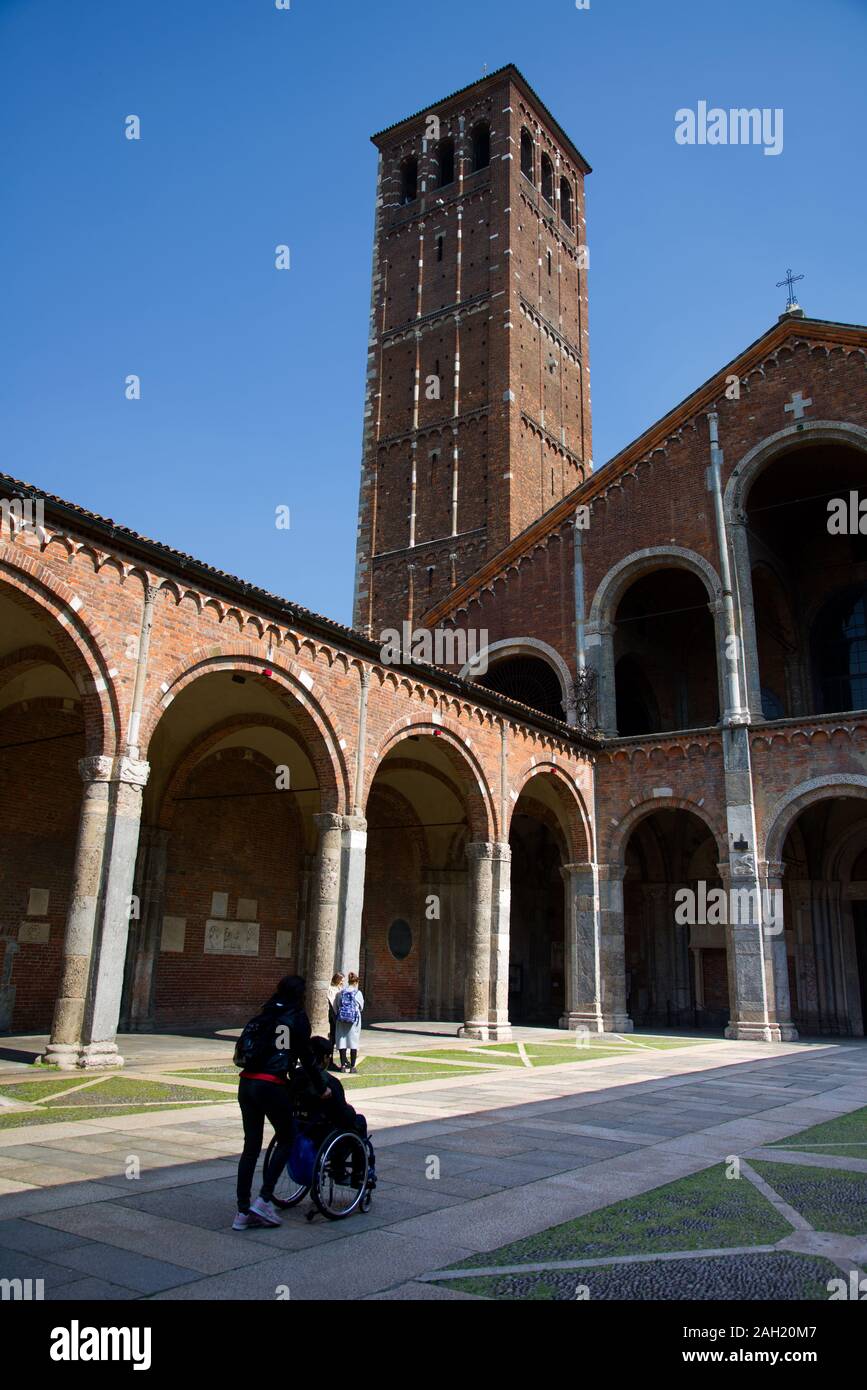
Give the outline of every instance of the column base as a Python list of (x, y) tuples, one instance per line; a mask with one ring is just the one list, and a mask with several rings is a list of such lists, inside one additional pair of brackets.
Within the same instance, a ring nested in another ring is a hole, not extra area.
[(89, 1043), (81, 1047), (78, 1065), (80, 1069), (91, 1070), (100, 1070), (110, 1068), (118, 1068), (124, 1066), (124, 1059), (117, 1049), (116, 1043), (106, 1041)]
[(54, 1066), (64, 1070), (74, 1070), (78, 1068), (80, 1049), (79, 1044), (61, 1044), (49, 1043), (44, 1052), (38, 1059), (38, 1065)]
[(488, 1030), (488, 1040), (492, 1042), (511, 1042), (513, 1039), (511, 1024), (507, 1021), (502, 1023), (493, 1022), (489, 1023)]
[(468, 1021), (459, 1026), (457, 1036), (461, 1038), (466, 1038), (478, 1041), (489, 1041), (489, 1025), (486, 1021), (485, 1023)]
[(775, 1023), (732, 1022), (726, 1027), (724, 1037), (729, 1040), (772, 1042), (792, 1042), (798, 1040), (798, 1032), (794, 1025), (790, 1023), (779, 1024)]
[(626, 1014), (602, 1014), (593, 1010), (578, 1010), (562, 1015), (558, 1022), (559, 1029), (574, 1031), (582, 1029), (595, 1034), (633, 1032), (634, 1028), (633, 1020)]

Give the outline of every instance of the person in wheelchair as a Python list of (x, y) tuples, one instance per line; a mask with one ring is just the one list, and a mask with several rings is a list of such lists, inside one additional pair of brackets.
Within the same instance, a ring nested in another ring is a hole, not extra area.
[(353, 1131), (366, 1141), (369, 1155), (368, 1186), (375, 1186), (374, 1157), (365, 1116), (358, 1113), (346, 1100), (342, 1083), (326, 1070), (331, 1053), (331, 1042), (326, 1038), (315, 1036), (310, 1039), (310, 1051), (320, 1079), (324, 1083), (323, 1090), (319, 1091), (304, 1072), (298, 1069), (290, 1082), (290, 1090), (296, 1104), (312, 1118), (321, 1117), (327, 1128)]

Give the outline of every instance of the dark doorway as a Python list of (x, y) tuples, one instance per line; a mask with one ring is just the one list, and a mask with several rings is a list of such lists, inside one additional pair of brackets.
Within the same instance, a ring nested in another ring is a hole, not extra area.
[(510, 975), (509, 1020), (518, 1024), (556, 1027), (565, 1010), (565, 959), (564, 889), (560, 873), (561, 857), (555, 836), (546, 825), (532, 816), (518, 814), (513, 817), (510, 839), (512, 854), (511, 877)]

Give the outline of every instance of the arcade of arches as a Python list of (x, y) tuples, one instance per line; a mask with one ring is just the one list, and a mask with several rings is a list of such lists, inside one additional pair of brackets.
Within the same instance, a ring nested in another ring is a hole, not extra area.
[[(542, 622), (567, 604), (538, 600), (539, 630), (501, 626), (489, 668), (477, 683), (432, 667), (387, 667), (371, 639), (254, 590), (79, 510), (46, 498), (45, 526), (0, 530), (0, 1032), (50, 1034), (46, 1055), (62, 1067), (117, 1066), (120, 1032), (238, 1026), (286, 972), (307, 974), (314, 1026), (325, 1028), (324, 991), (334, 969), (360, 969), (371, 1021), (426, 1019), (457, 1023), (469, 1038), (508, 1039), (512, 1023), (619, 1032), (636, 1026), (693, 1029), (768, 1041), (820, 1034), (863, 1036), (867, 1019), (867, 553), (860, 531), (838, 536), (827, 528), (827, 501), (858, 489), (866, 441), (841, 425), (759, 444), (729, 479), (722, 503), (731, 577), (705, 535), (624, 555), (601, 524), (588, 535), (605, 560), (567, 579), (570, 600), (583, 593), (586, 612), (559, 632)], [(578, 687), (589, 671), (598, 683), (597, 720), (578, 723)], [(569, 569), (563, 550), (546, 571), (546, 584)], [(704, 910), (712, 894), (725, 905), (715, 917)], [(677, 915), (685, 893), (696, 915)]]

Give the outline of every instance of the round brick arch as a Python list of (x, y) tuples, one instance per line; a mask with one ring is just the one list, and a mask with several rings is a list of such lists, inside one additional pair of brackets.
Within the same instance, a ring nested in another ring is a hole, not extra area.
[(494, 841), (499, 838), (499, 825), (493, 798), (484, 768), (466, 744), (462, 731), (450, 728), (449, 722), (435, 723), (431, 719), (422, 716), (408, 723), (405, 716), (387, 732), (375, 753), (368, 758), (365, 772), (362, 805), (366, 809), (374, 777), (390, 751), (409, 738), (418, 737), (435, 738), (446, 753), (455, 772), (457, 785), (463, 795), (469, 823), (470, 838), (477, 840)]
[(794, 823), (802, 812), (815, 803), (831, 799), (867, 799), (867, 775), (852, 773), (840, 773), (807, 780), (779, 798), (766, 817), (767, 830), (764, 837), (765, 847), (764, 857), (770, 862), (780, 862), (785, 840)]
[(554, 784), (557, 801), (563, 812), (560, 825), (572, 863), (589, 863), (592, 858), (593, 844), (590, 818), (581, 795), (567, 771), (559, 765), (549, 762), (538, 762), (525, 768), (513, 790), (517, 791), (517, 796), (511, 803), (506, 830), (507, 835), (522, 794), (526, 791), (534, 780), (543, 777), (550, 779)]
[(667, 797), (663, 798), (650, 798), (634, 806), (622, 819), (613, 831), (604, 856), (600, 846), (600, 862), (618, 866), (624, 866), (626, 850), (633, 831), (640, 822), (656, 812), (687, 811), (703, 822), (715, 842), (720, 862), (725, 862), (728, 857), (728, 849), (723, 828), (715, 824), (706, 809), (689, 799)]
[(49, 626), (64, 665), (79, 690), (84, 721), (87, 755), (118, 756), (122, 745), (122, 723), (117, 692), (111, 672), (110, 659), (104, 647), (99, 626), (84, 614), (77, 596), (30, 552), (16, 545), (0, 542), (0, 590), (8, 590), (11, 598), (41, 623)]
[(167, 680), (160, 684), (162, 695), (158, 703), (148, 706), (141, 737), (142, 757), (146, 756), (156, 730), (177, 696), (189, 687), (208, 676), (228, 671), (237, 671), (257, 680), (267, 689), (277, 687), (291, 698), (291, 707), (307, 745), (307, 754), (316, 771), (320, 785), (323, 811), (343, 813), (350, 804), (350, 783), (336, 722), (322, 693), (312, 694), (299, 677), (304, 668), (284, 665), (277, 659), (265, 661), (257, 647), (251, 644), (215, 654), (212, 646), (200, 648), (187, 662), (178, 665)]
[(257, 728), (270, 728), (285, 736), (300, 747), (305, 756), (309, 757), (309, 751), (303, 734), (288, 722), (274, 716), (258, 713), (248, 715), (240, 714), (229, 717), (195, 737), (176, 761), (171, 769), (158, 804), (155, 824), (163, 828), (170, 826), (174, 813), (173, 804), (176, 792), (184, 786), (193, 772), (226, 737), (243, 730)]

